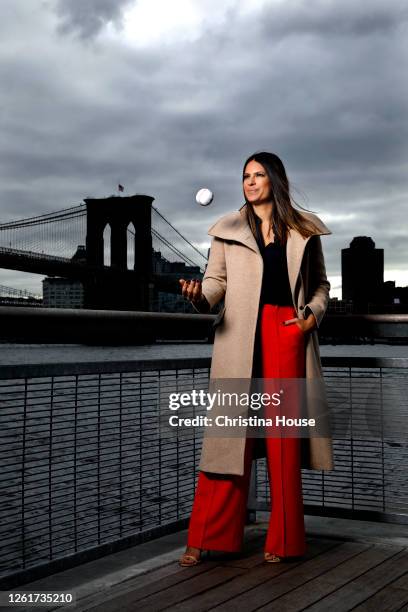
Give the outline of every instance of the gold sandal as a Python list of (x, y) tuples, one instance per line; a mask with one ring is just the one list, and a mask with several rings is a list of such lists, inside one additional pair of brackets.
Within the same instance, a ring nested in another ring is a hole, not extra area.
[(270, 563), (274, 563), (281, 562), (281, 557), (278, 556), (273, 553), (264, 552), (264, 558), (266, 562)]
[(201, 562), (201, 558), (197, 558), (192, 555), (184, 553), (180, 559), (179, 560), (179, 565), (183, 567), (193, 566), (197, 565)]

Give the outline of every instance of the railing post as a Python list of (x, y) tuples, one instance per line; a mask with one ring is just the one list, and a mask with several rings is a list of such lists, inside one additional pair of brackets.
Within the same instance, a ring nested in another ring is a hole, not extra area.
[(251, 472), (249, 488), (247, 508), (246, 519), (246, 524), (255, 523), (256, 521), (257, 494), (256, 479), (256, 459), (253, 459), (251, 466)]

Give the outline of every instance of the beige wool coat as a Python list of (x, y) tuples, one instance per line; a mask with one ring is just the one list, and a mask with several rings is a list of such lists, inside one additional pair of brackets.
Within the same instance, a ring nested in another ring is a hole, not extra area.
[[(224, 307), (217, 317), (210, 374), (211, 379), (233, 378), (250, 379), (252, 375), (256, 332), (263, 272), (263, 259), (247, 220), (244, 204), (241, 208), (222, 217), (209, 229), (208, 234), (212, 236), (210, 255), (202, 283), (202, 292), (212, 309), (220, 300), (224, 299)], [(299, 211), (304, 217), (312, 220), (318, 228), (318, 232), (306, 239), (297, 231), (290, 229), (286, 249), (289, 280), (295, 309), (299, 318), (303, 318), (306, 306), (312, 311), (319, 327), (328, 305), (330, 284), (327, 280), (320, 236), (332, 233), (314, 213)], [(199, 469), (211, 473), (243, 475), (246, 437), (217, 437), (206, 435), (205, 430)], [(302, 438), (302, 467), (317, 470), (333, 470), (332, 441), (330, 437)], [(306, 378), (323, 377), (321, 364), (317, 329), (305, 333), (305, 348)], [(314, 416), (314, 403), (306, 399), (308, 416)]]

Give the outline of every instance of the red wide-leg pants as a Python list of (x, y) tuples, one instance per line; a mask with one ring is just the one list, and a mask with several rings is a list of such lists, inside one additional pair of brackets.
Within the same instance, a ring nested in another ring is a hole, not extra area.
[[(244, 476), (216, 474), (200, 471), (189, 525), (187, 545), (205, 550), (218, 550), (228, 552), (238, 552), (242, 549), (250, 477), (255, 439), (248, 437), (245, 445)], [(270, 517), (264, 550), (282, 557), (303, 555), (306, 551), (301, 472), (301, 438), (265, 437), (265, 442), (270, 490), (271, 506)], [(295, 323), (284, 326), (282, 322), (297, 316), (294, 307), (265, 304), (260, 307), (260, 343), (262, 354), (262, 378), (303, 378), (305, 374), (305, 340), (304, 333)]]

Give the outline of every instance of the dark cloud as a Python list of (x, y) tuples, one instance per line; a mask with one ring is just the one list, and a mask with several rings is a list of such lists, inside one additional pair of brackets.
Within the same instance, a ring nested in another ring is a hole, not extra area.
[[(9, 86), (1, 93), (7, 113), (2, 116), (2, 213), (4, 221), (64, 208), (89, 196), (111, 195), (120, 181), (129, 193), (149, 193), (161, 211), (198, 245), (207, 242), (206, 230), (221, 214), (239, 207), (243, 201), (240, 180), (243, 160), (256, 149), (274, 150), (284, 161), (298, 202), (320, 214), (334, 234), (323, 241), (330, 275), (340, 275), (340, 252), (355, 235), (372, 235), (378, 247), (386, 248), (385, 259), (388, 269), (406, 270), (408, 244), (403, 238), (406, 233), (407, 99), (407, 55), (404, 49), (407, 21), (405, 3), (395, 0), (385, 3), (375, 0), (365, 5), (349, 2), (265, 2), (263, 8), (240, 13), (243, 2), (235, 2), (218, 22), (210, 12), (198, 38), (192, 42), (180, 38), (158, 45), (133, 47), (120, 39), (104, 38), (104, 23), (120, 24), (126, 2), (58, 2), (56, 13), (48, 3), (35, 13), (21, 0), (9, 4), (3, 20), (3, 57), (0, 67), (0, 79)], [(193, 204), (196, 189), (208, 185), (217, 194), (213, 206), (203, 209)]]
[(56, 7), (57, 13), (61, 20), (58, 30), (62, 33), (74, 32), (79, 34), (81, 38), (86, 39), (95, 35), (108, 24), (112, 23), (121, 26), (123, 10), (132, 3), (134, 4), (133, 0), (82, 0), (78, 1), (66, 0), (58, 0)]
[(264, 9), (262, 18), (259, 22), (265, 33), (283, 38), (290, 36), (304, 37), (309, 35), (322, 36), (330, 36), (355, 37), (365, 36), (372, 37), (380, 33), (388, 34), (394, 32), (397, 25), (408, 18), (408, 5), (402, 0), (392, 0), (391, 4), (380, 0), (371, 0), (367, 3), (357, 3), (352, 0), (345, 0), (341, 2), (334, 0), (316, 0), (306, 3), (301, 0), (292, 0), (284, 5), (277, 3), (271, 4)]

